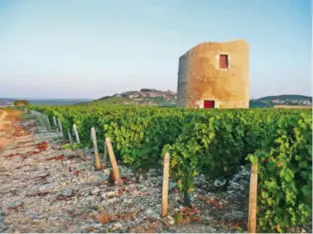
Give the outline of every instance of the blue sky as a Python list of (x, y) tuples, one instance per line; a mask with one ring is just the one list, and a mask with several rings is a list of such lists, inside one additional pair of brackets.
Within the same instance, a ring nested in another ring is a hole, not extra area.
[(95, 98), (129, 90), (136, 90), (142, 88), (153, 88), (177, 91), (178, 58), (189, 49), (201, 42), (212, 41), (224, 42), (236, 39), (244, 39), (250, 44), (250, 97), (254, 98), (267, 95), (286, 94), (298, 94), (311, 95), (311, 89), (311, 2), (306, 0), (87, 0), (0, 0), (0, 97), (52, 98), (56, 97), (75, 98)]

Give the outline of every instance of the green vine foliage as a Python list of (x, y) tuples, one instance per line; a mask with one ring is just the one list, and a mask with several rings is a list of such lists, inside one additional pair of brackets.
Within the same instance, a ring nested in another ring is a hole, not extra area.
[(258, 206), (258, 227), (259, 231), (276, 232), (291, 232), (293, 226), (307, 224), (312, 214), (312, 116), (308, 113), (303, 113), (297, 116), (285, 115), (280, 117), (276, 125), (271, 127), (275, 129), (272, 137), (273, 141), (261, 151), (256, 152), (248, 157), (251, 162), (259, 164), (259, 182), (258, 187), (259, 191)]
[(100, 152), (104, 152), (104, 138), (110, 136), (116, 156), (136, 172), (140, 169), (146, 171), (155, 167), (161, 167), (164, 153), (170, 152), (170, 176), (177, 181), (180, 189), (185, 195), (194, 190), (194, 177), (201, 173), (205, 175), (208, 181), (222, 178), (228, 181), (237, 171), (241, 165), (259, 164), (258, 205), (258, 232), (292, 232), (292, 228), (298, 225), (305, 225), (312, 214), (312, 117), (310, 111), (302, 110), (257, 109), (243, 110), (203, 110), (171, 108), (145, 107), (127, 107), (111, 106), (103, 107), (67, 106), (47, 107), (43, 106), (37, 107), (31, 106), (32, 109), (46, 113), (52, 121), (52, 115), (61, 118), (65, 130), (75, 123), (80, 134), (81, 142), (84, 147), (91, 147), (90, 132), (91, 127), (96, 127), (98, 145)]

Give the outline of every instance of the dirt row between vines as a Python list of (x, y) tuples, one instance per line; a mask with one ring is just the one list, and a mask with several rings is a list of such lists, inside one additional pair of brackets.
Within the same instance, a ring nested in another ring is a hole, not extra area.
[(244, 189), (248, 183), (249, 173), (243, 169), (231, 182), (225, 190), (218, 189), (215, 184), (208, 184), (203, 177), (199, 176), (195, 180), (197, 187), (196, 192), (191, 197), (194, 207), (189, 210), (183, 207), (181, 203), (182, 199), (174, 182), (170, 182), (169, 203), (169, 213), (167, 217), (161, 218), (162, 170), (151, 170), (146, 178), (141, 178), (140, 182), (136, 183), (132, 171), (123, 165), (119, 165), (121, 174), (124, 184), (120, 186), (111, 185), (109, 176), (112, 168), (95, 171), (94, 167), (93, 152), (85, 149), (83, 153), (63, 148), (64, 142), (59, 133), (53, 131), (49, 132), (38, 126), (31, 120), (19, 120), (19, 112), (10, 112), (3, 121), (0, 130), (2, 146), (0, 152), (0, 232), (68, 232), (72, 233), (93, 232), (142, 232), (146, 233), (167, 232), (235, 232), (241, 229), (245, 230), (247, 211), (244, 202)]

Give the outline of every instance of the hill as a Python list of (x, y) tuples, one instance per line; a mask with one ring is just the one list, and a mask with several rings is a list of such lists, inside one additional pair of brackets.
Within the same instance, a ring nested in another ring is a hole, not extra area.
[(307, 100), (312, 101), (312, 97), (308, 96), (300, 95), (279, 95), (275, 96), (268, 96), (257, 99), (257, 100), (261, 101), (265, 101), (282, 100), (288, 101), (295, 100), (299, 100), (299, 101), (303, 100), (303, 101)]
[(149, 106), (175, 106), (176, 102), (176, 93), (172, 91), (162, 91), (154, 89), (142, 89), (138, 91), (129, 91), (114, 95), (110, 96), (105, 96), (99, 99), (93, 101), (86, 105), (126, 105)]
[(263, 97), (255, 100), (251, 100), (249, 104), (253, 104), (249, 106), (268, 107), (272, 107), (276, 105), (301, 105), (305, 106), (308, 105), (312, 105), (312, 97), (308, 96), (301, 95), (297, 95), (287, 94), (289, 95), (285, 95), (269, 96)]

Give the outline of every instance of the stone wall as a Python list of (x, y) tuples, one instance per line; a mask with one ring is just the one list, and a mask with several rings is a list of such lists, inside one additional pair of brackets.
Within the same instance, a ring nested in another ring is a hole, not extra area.
[[(208, 42), (200, 44), (190, 50), (180, 57), (179, 62), (178, 81), (177, 106), (194, 107), (203, 107), (203, 100), (214, 100), (217, 108), (249, 108), (249, 48), (247, 43), (241, 40), (229, 42), (223, 43)], [(220, 54), (228, 54), (229, 67), (225, 69), (220, 69), (219, 62)]]

